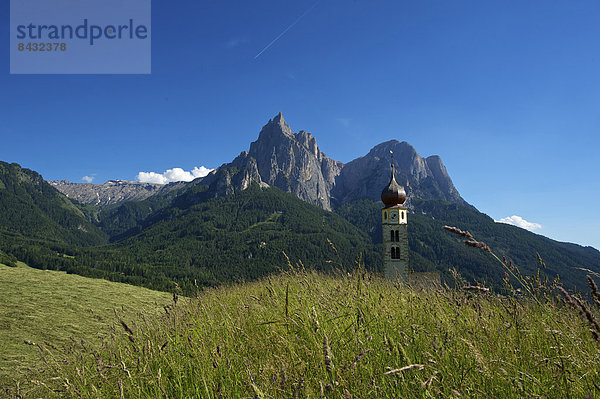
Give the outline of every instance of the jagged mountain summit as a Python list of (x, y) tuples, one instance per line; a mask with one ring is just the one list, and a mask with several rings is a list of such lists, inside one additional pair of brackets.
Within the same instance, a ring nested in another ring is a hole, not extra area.
[(411, 207), (413, 198), (430, 199), (437, 199), (468, 206), (470, 206), (460, 195), (453, 183), (440, 157), (436, 155), (425, 158), (421, 157), (410, 143), (391, 140), (373, 147), (368, 154), (345, 164), (338, 178), (331, 195), (337, 203), (342, 204), (356, 199), (367, 198), (379, 201), (381, 188), (385, 186), (389, 179), (387, 172), (390, 166), (390, 151), (393, 152), (396, 179), (400, 185), (405, 188), (408, 200), (406, 206)]
[(378, 200), (382, 188), (386, 185), (389, 178), (390, 151), (393, 151), (397, 182), (404, 186), (408, 197), (407, 206), (411, 207), (413, 198), (438, 199), (464, 205), (468, 205), (454, 186), (440, 157), (435, 155), (423, 159), (409, 143), (393, 140), (382, 143), (371, 149), (368, 154), (345, 164), (330, 158), (318, 147), (315, 137), (304, 129), (294, 134), (280, 112), (262, 128), (256, 141), (252, 142), (248, 151), (244, 151), (231, 162), (222, 165), (204, 178), (199, 178), (190, 183), (173, 183), (167, 186), (118, 180), (103, 184), (73, 183), (65, 181), (49, 182), (68, 197), (83, 203), (103, 206), (134, 200), (142, 200), (155, 194), (171, 190), (173, 186), (182, 187), (187, 184), (203, 186), (202, 198), (230, 195), (248, 188), (253, 181), (263, 187), (275, 187), (290, 193), (307, 202), (327, 210), (331, 210), (347, 202), (363, 198)]
[(262, 129), (257, 140), (251, 143), (249, 151), (244, 151), (230, 163), (223, 165), (204, 179), (200, 184), (210, 184), (214, 189), (216, 195), (227, 195), (247, 188), (253, 180), (261, 186), (274, 186), (284, 191), (292, 193), (303, 200), (327, 210), (331, 210), (331, 190), (335, 184), (335, 180), (343, 167), (342, 163), (331, 159), (321, 152), (316, 143), (316, 139), (309, 133), (303, 130), (297, 133), (292, 133), (290, 126), (286, 123), (283, 116), (280, 112), (276, 117), (269, 121)]
[[(248, 152), (244, 151), (231, 163), (223, 165), (199, 183), (210, 185), (214, 195), (227, 195), (247, 188), (252, 181), (262, 186), (275, 186), (323, 209), (329, 210), (350, 201), (363, 198), (378, 200), (381, 190), (387, 183), (389, 177), (390, 151), (394, 152), (394, 160), (399, 184), (404, 185), (409, 198), (439, 199), (463, 205), (468, 205), (454, 186), (440, 157), (435, 155), (423, 159), (410, 144), (393, 140), (382, 143), (376, 146), (366, 155), (345, 164), (327, 157), (319, 148), (314, 137), (304, 129), (294, 134), (280, 113), (263, 127), (257, 140), (251, 144)], [(410, 199), (406, 205), (411, 205)]]
[[(334, 256), (343, 267), (351, 267), (359, 252), (371, 270), (381, 270), (380, 244), (382, 236), (379, 195), (390, 175), (390, 150), (394, 152), (395, 180), (403, 186), (412, 204), (409, 244), (411, 268), (417, 271), (438, 271), (446, 281), (450, 281), (449, 267), (453, 266), (469, 281), (489, 281), (499, 287), (503, 280), (502, 268), (490, 266), (490, 259), (484, 252), (472, 250), (442, 229), (442, 225), (455, 225), (467, 230), (518, 265), (526, 275), (534, 275), (539, 265), (534, 253), (551, 260), (544, 272), (550, 280), (559, 275), (565, 286), (585, 288), (585, 279), (573, 268), (582, 267), (595, 271), (600, 270), (600, 254), (597, 250), (554, 241), (513, 226), (498, 223), (469, 205), (460, 197), (439, 157), (422, 158), (410, 144), (393, 140), (377, 145), (366, 155), (344, 165), (329, 158), (321, 152), (313, 136), (304, 130), (294, 134), (280, 113), (262, 128), (258, 138), (248, 150), (207, 176), (188, 183), (177, 183), (141, 201), (133, 201), (101, 209), (76, 205), (36, 173), (14, 164), (0, 163), (0, 259), (19, 260), (39, 268), (51, 268), (170, 290), (174, 282), (193, 290), (192, 280), (206, 286), (234, 281), (240, 278), (259, 278), (286, 264), (282, 251), (291, 259), (305, 262), (320, 270), (328, 270)], [(114, 182), (115, 186), (132, 184), (125, 182)], [(328, 213), (320, 208), (336, 210)]]

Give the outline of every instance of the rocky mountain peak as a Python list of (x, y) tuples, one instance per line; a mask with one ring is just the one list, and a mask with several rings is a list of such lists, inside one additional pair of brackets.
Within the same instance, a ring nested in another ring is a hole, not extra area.
[[(291, 193), (308, 202), (327, 210), (355, 199), (368, 198), (379, 201), (381, 190), (388, 184), (390, 177), (390, 151), (392, 151), (396, 171), (395, 176), (397, 183), (405, 189), (408, 198), (406, 205), (411, 206), (411, 198), (439, 199), (467, 205), (454, 186), (440, 157), (435, 155), (423, 159), (412, 145), (404, 141), (390, 140), (375, 146), (365, 155), (352, 161), (345, 165), (328, 157), (319, 149), (316, 139), (310, 132), (303, 129), (294, 134), (282, 114), (278, 114), (263, 126), (256, 141), (252, 142), (248, 151), (243, 151), (230, 163), (224, 164), (204, 178), (188, 184), (210, 186), (203, 192), (205, 196), (218, 196), (227, 195), (246, 189), (254, 182), (263, 187), (274, 186)], [(162, 190), (160, 186), (133, 182), (109, 181), (103, 185), (62, 182), (51, 182), (54, 186), (67, 195), (83, 202), (103, 205), (144, 198)]]
[(320, 151), (316, 143), (316, 139), (308, 131), (302, 130), (294, 135), (296, 140), (303, 146), (311, 152), (315, 157), (319, 157)]
[(399, 185), (403, 186), (407, 194), (407, 206), (411, 206), (411, 198), (440, 199), (457, 203), (466, 204), (454, 187), (439, 156), (432, 156), (425, 159), (420, 156), (412, 145), (404, 141), (390, 140), (373, 147), (368, 154), (345, 165), (326, 156), (318, 147), (315, 137), (304, 129), (294, 134), (280, 112), (262, 128), (256, 141), (252, 142), (248, 152), (242, 152), (233, 162), (224, 165), (200, 183), (211, 185), (209, 191), (213, 195), (227, 195), (247, 188), (253, 181), (263, 186), (274, 186), (294, 194), (301, 199), (328, 210), (343, 203), (357, 199), (368, 198), (378, 201), (382, 188), (388, 184), (390, 177), (390, 151), (394, 153), (395, 177)]
[[(275, 144), (282, 140), (293, 138), (293, 135), (290, 126), (286, 123), (284, 118), (281, 112), (268, 122), (260, 131), (258, 139), (253, 144), (257, 143), (261, 148), (265, 145)], [(249, 151), (252, 152), (252, 149)]]
[(285, 120), (283, 116), (282, 112), (280, 112), (271, 120), (275, 123), (281, 124), (285, 124)]
[(395, 170), (395, 177), (399, 185), (404, 186), (408, 198), (406, 205), (410, 207), (413, 198), (438, 199), (468, 205), (460, 195), (454, 186), (439, 156), (431, 156), (425, 159), (420, 156), (412, 145), (404, 141), (391, 140), (377, 145), (371, 149), (367, 155), (356, 159), (346, 164), (337, 179), (332, 194), (336, 204), (340, 204), (357, 199), (364, 198), (379, 200), (379, 194), (389, 179), (390, 161), (390, 151), (392, 151)]
[(320, 152), (315, 139), (309, 132), (302, 130), (294, 134), (280, 112), (262, 128), (256, 141), (252, 142), (247, 153), (241, 153), (232, 163), (223, 165), (222, 169), (228, 173), (218, 173), (206, 180), (203, 184), (211, 184), (216, 191), (215, 195), (222, 195), (245, 189), (253, 181), (263, 186), (274, 186), (291, 193), (308, 202), (328, 210), (331, 210), (330, 193), (343, 164), (328, 158), (325, 154)]

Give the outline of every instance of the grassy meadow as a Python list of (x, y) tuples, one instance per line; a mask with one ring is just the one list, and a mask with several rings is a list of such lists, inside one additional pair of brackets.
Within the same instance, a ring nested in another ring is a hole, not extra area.
[[(314, 398), (569, 398), (600, 397), (600, 344), (590, 332), (588, 321), (561, 299), (543, 292), (537, 293), (536, 300), (512, 296), (502, 296), (476, 289), (465, 290), (444, 288), (415, 290), (361, 271), (331, 275), (303, 272), (286, 272), (254, 282), (204, 290), (190, 301), (173, 300), (158, 316), (126, 314), (120, 324), (114, 324), (99, 346), (74, 341), (67, 352), (45, 346), (42, 350), (44, 371), (37, 377), (41, 383), (30, 394), (34, 397), (130, 398)], [(96, 327), (78, 331), (96, 336), (100, 324), (109, 321), (112, 304), (104, 307), (103, 319)], [(40, 333), (54, 331), (55, 319), (48, 319), (45, 329), (35, 328)], [(154, 298), (147, 292), (146, 304), (151, 305)], [(31, 339), (48, 340), (45, 334)], [(79, 309), (83, 313), (90, 305), (82, 305)], [(15, 340), (28, 336), (21, 333)]]
[[(83, 340), (90, 345), (99, 345), (110, 331), (109, 326), (116, 320), (114, 308), (121, 314), (134, 315), (142, 311), (148, 314), (155, 314), (172, 299), (171, 295), (134, 286), (67, 274), (63, 272), (37, 270), (20, 263), (15, 267), (0, 266), (0, 397), (22, 395), (29, 397), (32, 377), (46, 369), (39, 353), (48, 349), (63, 354), (65, 347), (72, 346), (75, 341), (80, 346)], [(47, 393), (43, 392), (34, 397), (46, 397)], [(15, 387), (19, 384), (20, 393)]]

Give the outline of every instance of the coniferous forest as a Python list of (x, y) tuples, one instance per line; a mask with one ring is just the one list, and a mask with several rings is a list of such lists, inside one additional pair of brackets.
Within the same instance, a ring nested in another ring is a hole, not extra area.
[[(158, 290), (192, 292), (195, 286), (211, 286), (238, 281), (253, 280), (288, 267), (324, 271), (336, 269), (352, 270), (360, 256), (367, 270), (381, 271), (381, 248), (380, 203), (366, 199), (349, 202), (331, 212), (320, 209), (276, 188), (261, 188), (254, 184), (247, 189), (228, 196), (215, 198), (207, 195), (205, 186), (193, 185), (136, 202), (128, 202), (112, 207), (98, 208), (73, 202), (45, 182), (39, 174), (14, 164), (0, 163), (0, 226), (0, 259), (9, 266), (19, 260), (35, 268), (67, 271), (71, 273), (139, 285)], [(513, 226), (495, 223), (492, 219), (473, 208), (438, 200), (415, 200), (410, 214), (409, 233), (411, 268), (415, 271), (437, 271), (445, 282), (451, 282), (450, 270), (455, 267), (467, 280), (482, 282), (501, 289), (504, 273), (483, 253), (471, 250), (441, 229), (445, 225), (455, 225), (467, 230), (518, 265), (524, 273), (534, 274), (538, 268), (537, 254), (550, 261), (541, 276), (553, 280), (558, 276), (566, 287), (585, 289), (585, 281), (578, 267), (600, 270), (597, 250), (554, 241)]]

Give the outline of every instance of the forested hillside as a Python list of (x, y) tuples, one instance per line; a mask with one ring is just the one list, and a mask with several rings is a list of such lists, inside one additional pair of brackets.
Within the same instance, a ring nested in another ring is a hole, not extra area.
[(35, 267), (61, 269), (65, 262), (70, 260), (69, 256), (80, 248), (108, 242), (108, 236), (92, 223), (80, 207), (76, 205), (50, 185), (36, 172), (21, 167), (17, 163), (10, 164), (0, 161), (0, 263), (15, 265), (18, 259)]
[[(20, 237), (12, 238), (21, 244), (8, 250), (17, 257), (35, 267), (62, 270), (83, 275), (146, 286), (155, 289), (171, 291), (177, 289), (191, 294), (197, 286), (209, 286), (231, 282), (255, 279), (288, 267), (327, 270), (334, 268), (352, 269), (361, 255), (371, 269), (378, 270), (381, 266), (379, 254), (368, 235), (334, 213), (322, 210), (276, 188), (263, 189), (254, 184), (246, 190), (231, 196), (199, 202), (194, 201), (186, 202), (182, 198), (156, 212), (151, 212), (150, 202), (125, 204), (123, 209), (115, 211), (117, 226), (124, 221), (118, 217), (128, 210), (139, 210), (140, 221), (118, 242), (94, 247), (83, 247), (64, 243), (51, 243)], [(104, 219), (105, 227), (110, 222)]]
[(36, 172), (21, 167), (17, 163), (10, 164), (0, 161), (0, 230), (30, 238), (35, 238), (55, 242), (64, 242), (76, 245), (92, 245), (106, 242), (107, 236), (89, 221), (81, 210), (63, 195), (50, 185)]
[[(593, 248), (559, 242), (514, 226), (495, 222), (492, 218), (472, 208), (453, 203), (436, 200), (414, 200), (414, 209), (409, 216), (409, 245), (411, 252), (411, 267), (417, 271), (428, 271), (437, 270), (448, 280), (450, 276), (449, 269), (454, 267), (465, 277), (471, 281), (476, 280), (500, 287), (504, 277), (504, 273), (494, 259), (482, 251), (474, 251), (442, 229), (444, 225), (455, 226), (472, 233), (477, 239), (486, 243), (500, 256), (505, 256), (521, 269), (522, 274), (535, 275), (539, 266), (536, 253), (539, 253), (547, 267), (541, 269), (541, 274), (552, 280), (558, 275), (565, 286), (586, 290), (587, 286), (584, 272), (575, 268), (588, 268), (600, 273), (600, 252)], [(370, 232), (373, 242), (381, 243), (380, 203), (369, 200), (358, 200), (344, 205), (337, 210), (338, 213), (363, 231)]]
[[(39, 174), (12, 164), (0, 163), (0, 262), (10, 265), (19, 260), (37, 268), (58, 270), (144, 286), (155, 289), (191, 293), (197, 286), (211, 286), (238, 281), (252, 280), (275, 272), (284, 267), (330, 270), (334, 268), (350, 270), (361, 255), (367, 269), (378, 272), (381, 268), (381, 245), (380, 202), (364, 199), (347, 202), (332, 212), (321, 209), (277, 188), (264, 188), (255, 183), (230, 195), (216, 197), (214, 185), (188, 184), (143, 200), (100, 209), (74, 203), (45, 182)], [(439, 200), (421, 200), (413, 197), (409, 223), (410, 266), (415, 271), (439, 271), (444, 281), (451, 282), (449, 269), (456, 268), (466, 279), (484, 282), (497, 288), (501, 287), (505, 275), (488, 254), (472, 250), (442, 229), (443, 225), (452, 225), (470, 232), (516, 264), (524, 274), (536, 274), (538, 269), (537, 252), (546, 262), (547, 268), (540, 271), (551, 280), (558, 275), (566, 287), (585, 289), (584, 274), (577, 267), (600, 271), (600, 253), (595, 249), (557, 242), (516, 227), (497, 223), (472, 207)]]
[(189, 284), (194, 280), (202, 284), (216, 284), (231, 281), (256, 278), (276, 271), (287, 264), (289, 260), (294, 267), (305, 267), (326, 270), (334, 267), (351, 269), (362, 252), (366, 262), (376, 269), (380, 267), (379, 257), (368, 236), (336, 214), (319, 209), (275, 188), (262, 189), (254, 185), (244, 191), (227, 197), (189, 205), (181, 204), (167, 208), (150, 218), (142, 232), (129, 237), (113, 246), (129, 258), (138, 259), (155, 270), (152, 274), (163, 274), (181, 279), (180, 284)]

